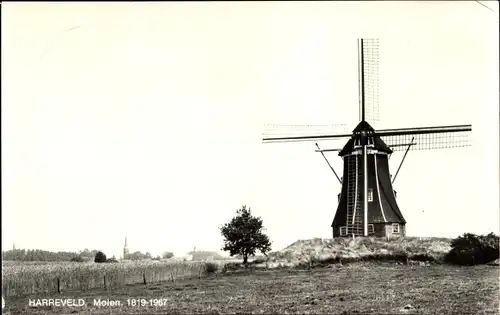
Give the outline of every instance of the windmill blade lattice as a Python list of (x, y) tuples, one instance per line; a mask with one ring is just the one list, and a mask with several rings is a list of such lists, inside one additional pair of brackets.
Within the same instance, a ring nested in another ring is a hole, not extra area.
[[(263, 142), (276, 142), (299, 141), (311, 141), (324, 138), (327, 135), (332, 138), (345, 137), (349, 137), (350, 135), (347, 125), (343, 124), (317, 125), (292, 125), (270, 124), (264, 125), (263, 138)], [(309, 137), (314, 137), (311, 139), (305, 139)]]
[[(363, 39), (360, 41), (362, 44), (362, 54), (360, 53), (362, 64), (360, 71), (360, 95), (360, 99), (364, 99), (365, 107), (365, 121), (369, 122), (372, 126), (376, 127), (379, 122), (380, 117), (379, 116), (379, 39)], [(360, 120), (362, 119), (361, 108), (360, 110)]]
[(471, 125), (458, 125), (456, 126), (430, 127), (418, 128), (391, 129), (379, 130), (375, 133), (394, 151), (402, 151), (406, 150), (409, 144), (414, 143), (409, 150), (425, 150), (451, 148), (464, 147), (470, 146), (469, 137), (471, 129)]

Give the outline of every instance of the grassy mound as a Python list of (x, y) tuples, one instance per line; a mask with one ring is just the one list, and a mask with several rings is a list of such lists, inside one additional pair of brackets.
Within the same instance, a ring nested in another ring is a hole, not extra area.
[(267, 264), (272, 263), (282, 266), (307, 266), (337, 263), (345, 263), (359, 261), (382, 260), (402, 261), (405, 262), (412, 261), (433, 262), (442, 263), (446, 255), (450, 250), (450, 240), (443, 238), (418, 238), (414, 237), (398, 238), (389, 240), (381, 238), (365, 237), (361, 237), (354, 239), (343, 238), (327, 239), (299, 240), (286, 248), (278, 252), (269, 253)]

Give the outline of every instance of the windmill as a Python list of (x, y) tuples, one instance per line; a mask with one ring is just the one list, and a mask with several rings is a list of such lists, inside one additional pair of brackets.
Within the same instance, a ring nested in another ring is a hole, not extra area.
[[(333, 237), (346, 236), (372, 236), (383, 237), (406, 236), (406, 222), (397, 203), (393, 184), (409, 151), (451, 148), (469, 146), (468, 134), (472, 129), (471, 125), (460, 125), (376, 130), (372, 127), (378, 120), (378, 73), (379, 43), (378, 39), (358, 39), (359, 112), (360, 121), (351, 133), (333, 133), (317, 135), (309, 135), (269, 136), (270, 129), (264, 131), (263, 143), (331, 140), (336, 139), (349, 139), (342, 148), (332, 149), (321, 149), (316, 142), (316, 152), (321, 153), (342, 186), (338, 201), (338, 206), (332, 223)], [(337, 152), (343, 160), (343, 175), (340, 179), (323, 152)], [(389, 159), (394, 151), (406, 151), (393, 178), (390, 173)]]

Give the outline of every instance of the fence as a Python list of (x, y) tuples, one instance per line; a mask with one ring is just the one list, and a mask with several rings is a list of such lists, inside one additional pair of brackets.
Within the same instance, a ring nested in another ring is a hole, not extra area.
[(134, 262), (130, 263), (103, 263), (99, 264), (93, 263), (49, 264), (44, 265), (10, 266), (4, 267), (2, 281), (2, 293), (4, 297), (40, 293), (54, 293), (72, 290), (84, 291), (97, 288), (110, 289), (122, 287), (129, 284), (150, 283), (197, 277), (202, 277), (206, 270), (205, 264), (200, 262), (184, 262), (180, 263), (158, 262)]

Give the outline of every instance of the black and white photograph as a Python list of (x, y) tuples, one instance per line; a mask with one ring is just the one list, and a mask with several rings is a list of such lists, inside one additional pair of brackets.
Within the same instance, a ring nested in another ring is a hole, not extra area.
[(500, 315), (499, 5), (498, 1), (301, 1), (5, 2), (1, 6), (2, 314), (447, 314)]

